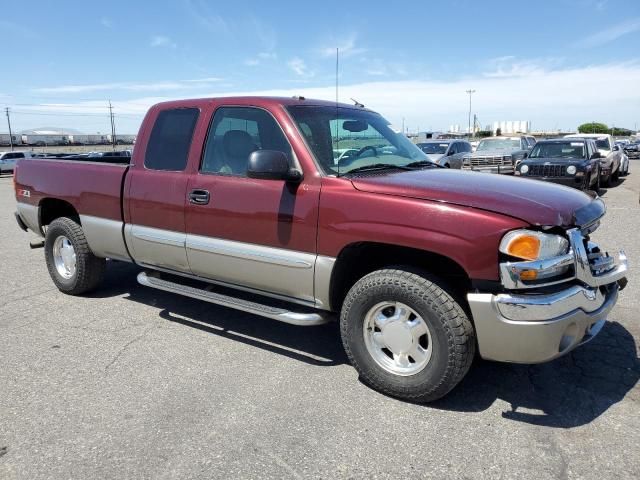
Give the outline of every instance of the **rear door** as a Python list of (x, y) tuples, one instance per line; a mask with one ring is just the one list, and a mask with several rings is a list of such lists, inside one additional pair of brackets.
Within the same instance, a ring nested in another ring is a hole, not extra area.
[(291, 184), (281, 180), (251, 179), (246, 174), (249, 155), (257, 149), (284, 151), (292, 167), (300, 168), (293, 150), (280, 125), (269, 112), (261, 108), (246, 106), (221, 106), (213, 113), (198, 171), (191, 175), (188, 187), (188, 202), (186, 208), (187, 254), (192, 272), (197, 275), (225, 283), (306, 301), (314, 301), (313, 282), (316, 250), (317, 211), (319, 200), (319, 182), (304, 180), (298, 184)]
[(127, 195), (128, 219), (125, 231), (125, 237), (132, 256), (137, 263), (183, 272), (190, 272), (185, 249), (186, 234), (185, 225), (185, 207), (188, 176), (185, 172), (192, 145), (192, 139), (201, 109), (195, 107), (184, 107), (158, 111), (154, 121), (152, 115), (153, 126), (146, 145), (138, 145), (145, 153), (143, 159), (136, 157), (135, 161), (144, 163), (134, 165), (128, 175), (128, 191)]

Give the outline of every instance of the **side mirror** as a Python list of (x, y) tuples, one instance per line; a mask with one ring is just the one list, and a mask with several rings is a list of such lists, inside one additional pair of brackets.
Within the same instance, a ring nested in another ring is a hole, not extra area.
[(298, 182), (302, 180), (302, 173), (296, 169), (290, 168), (286, 154), (284, 152), (272, 150), (258, 150), (251, 153), (248, 164), (247, 173), (248, 177), (252, 178), (270, 180), (281, 180), (293, 182)]
[(620, 149), (619, 145), (614, 145), (613, 150), (614, 151), (619, 151)]
[(528, 150), (527, 152), (526, 150), (523, 155), (523, 160), (527, 158), (528, 158), (529, 154)]

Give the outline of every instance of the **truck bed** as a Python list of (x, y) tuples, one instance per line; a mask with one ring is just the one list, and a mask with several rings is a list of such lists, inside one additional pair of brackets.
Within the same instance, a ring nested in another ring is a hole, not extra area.
[(116, 159), (117, 157), (98, 157), (94, 158), (71, 159), (41, 158), (22, 160), (18, 163), (15, 180), (18, 191), (17, 201), (37, 207), (43, 198), (63, 200), (74, 206), (80, 215), (88, 215), (113, 220), (122, 221), (122, 211), (121, 194), (124, 180), (130, 159), (125, 157), (127, 163), (104, 162), (106, 158)]

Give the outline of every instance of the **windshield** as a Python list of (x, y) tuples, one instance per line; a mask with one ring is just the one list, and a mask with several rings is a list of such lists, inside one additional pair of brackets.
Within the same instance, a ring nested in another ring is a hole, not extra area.
[(415, 145), (399, 132), (393, 130), (385, 119), (377, 113), (354, 108), (323, 106), (301, 106), (288, 106), (288, 110), (299, 128), (324, 172), (328, 174), (342, 175), (356, 169), (377, 164), (389, 164), (401, 167), (417, 161), (428, 161), (426, 155)]
[(582, 142), (555, 142), (553, 143), (539, 143), (534, 146), (529, 157), (530, 159), (541, 158), (568, 159), (585, 159), (585, 144)]
[(500, 150), (517, 150), (521, 148), (520, 141), (519, 139), (499, 138), (493, 139), (487, 139), (480, 141), (476, 150), (477, 151)]
[(448, 145), (447, 143), (422, 143), (417, 145), (424, 153), (429, 154), (445, 154), (447, 149)]

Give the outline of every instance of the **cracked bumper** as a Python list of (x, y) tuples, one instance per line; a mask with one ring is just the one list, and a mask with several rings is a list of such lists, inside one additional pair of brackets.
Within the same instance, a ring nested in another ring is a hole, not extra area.
[(520, 363), (540, 363), (552, 360), (565, 354), (592, 339), (600, 331), (617, 300), (619, 287), (617, 282), (601, 288), (592, 288), (576, 285), (557, 293), (545, 295), (471, 294), (467, 296), (475, 325), (480, 355), (485, 359), (498, 361)]

